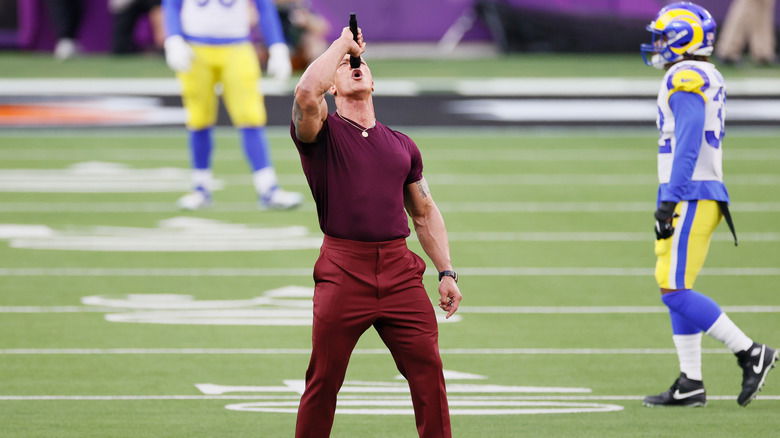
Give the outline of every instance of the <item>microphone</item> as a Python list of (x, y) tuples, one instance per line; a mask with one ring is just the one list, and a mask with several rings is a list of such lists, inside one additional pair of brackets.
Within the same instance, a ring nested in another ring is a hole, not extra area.
[[(350, 13), (349, 22), (349, 28), (352, 33), (354, 41), (357, 42), (358, 40), (358, 28), (357, 21), (355, 13)], [(350, 67), (354, 69), (355, 68), (359, 68), (361, 64), (361, 60), (360, 57), (355, 57), (350, 54)]]

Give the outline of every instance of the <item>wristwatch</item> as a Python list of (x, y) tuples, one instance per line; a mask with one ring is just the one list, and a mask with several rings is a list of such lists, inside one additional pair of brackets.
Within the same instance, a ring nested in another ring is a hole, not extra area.
[(456, 272), (452, 270), (445, 270), (439, 272), (439, 281), (440, 281), (446, 276), (450, 277), (454, 279), (457, 284), (458, 280), (458, 276)]

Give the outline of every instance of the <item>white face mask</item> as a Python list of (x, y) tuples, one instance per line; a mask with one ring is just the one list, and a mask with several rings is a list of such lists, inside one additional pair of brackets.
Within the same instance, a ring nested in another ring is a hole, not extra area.
[(655, 68), (663, 70), (667, 62), (668, 61), (659, 54), (657, 53), (651, 57), (651, 65)]

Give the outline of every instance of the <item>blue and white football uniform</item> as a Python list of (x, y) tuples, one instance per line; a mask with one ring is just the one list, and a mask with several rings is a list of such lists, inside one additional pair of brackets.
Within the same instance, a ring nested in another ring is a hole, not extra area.
[(666, 74), (662, 82), (658, 96), (658, 114), (657, 123), (660, 133), (658, 148), (658, 175), (659, 181), (658, 202), (669, 201), (678, 203), (675, 211), (678, 217), (673, 220), (675, 232), (672, 238), (657, 240), (655, 252), (658, 257), (656, 268), (656, 279), (660, 287), (667, 289), (690, 289), (706, 258), (712, 233), (723, 217), (717, 201), (728, 202), (729, 196), (723, 181), (722, 161), (724, 132), (726, 90), (723, 77), (710, 62), (687, 60), (675, 64)]

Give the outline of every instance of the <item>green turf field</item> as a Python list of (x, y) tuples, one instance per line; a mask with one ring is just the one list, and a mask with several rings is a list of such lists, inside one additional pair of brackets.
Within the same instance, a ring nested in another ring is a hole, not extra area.
[[(318, 253), (309, 243), (319, 236), (314, 209), (291, 141), (277, 130), (271, 138), (277, 170), (285, 187), (307, 192), (306, 205), (294, 212), (256, 211), (248, 174), (234, 132), (219, 130), (214, 172), (225, 184), (209, 211), (180, 213), (173, 204), (186, 185), (186, 152), (184, 132), (174, 131), (10, 131), (0, 135), (0, 251), (0, 437), (290, 437), (296, 415), (256, 409), (294, 409), (308, 360), (309, 335), (305, 291), (312, 283), (309, 271)], [(705, 338), (704, 372), (710, 403), (705, 409), (643, 409), (640, 397), (666, 389), (678, 372), (668, 324), (654, 285), (651, 221), (655, 190), (655, 132), (610, 130), (509, 131), (424, 129), (410, 132), (422, 149), (426, 175), (452, 235), (452, 254), (465, 298), (459, 320), (439, 325), (445, 369), (483, 377), (449, 379), (454, 437), (533, 437), (772, 436), (780, 427), (780, 372), (770, 376), (761, 397), (745, 409), (734, 403), (741, 375), (734, 359), (720, 344)], [(724, 224), (718, 229), (706, 268), (696, 285), (731, 310), (731, 317), (757, 340), (780, 347), (777, 283), (780, 272), (780, 207), (777, 131), (731, 130), (727, 143), (725, 169), (741, 244), (734, 249)], [(365, 333), (351, 362), (341, 408), (404, 409), (408, 403), (392, 361), (374, 332)], [(333, 437), (416, 437), (412, 415), (337, 414)], [(286, 233), (307, 249), (270, 251), (237, 249), (261, 245)], [(202, 251), (192, 247), (198, 229), (227, 251)], [(241, 302), (287, 286), (270, 301)], [(8, 224), (49, 227), (14, 231), (25, 236), (11, 237)], [(121, 163), (125, 169), (100, 164), (68, 170), (83, 162)], [(177, 301), (171, 294), (192, 296), (195, 302)], [(431, 294), (435, 294), (435, 276), (425, 280)], [(196, 383), (234, 387), (207, 390)], [(135, 193), (110, 193), (117, 186)], [(270, 325), (278, 319), (293, 325)]]

